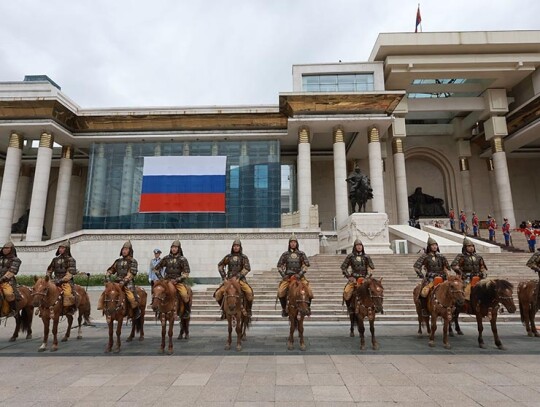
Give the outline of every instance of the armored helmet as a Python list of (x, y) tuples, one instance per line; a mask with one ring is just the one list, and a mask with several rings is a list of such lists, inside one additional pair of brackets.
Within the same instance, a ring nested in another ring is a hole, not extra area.
[(427, 245), (430, 246), (432, 244), (438, 244), (430, 235), (428, 238)]
[(465, 237), (463, 241), (463, 246), (467, 246), (472, 245), (474, 246), (474, 244), (469, 238)]
[(356, 238), (353, 245), (353, 252), (357, 253), (356, 245), (361, 244), (362, 246), (362, 251), (361, 253), (363, 254), (365, 250), (363, 243), (360, 239)]
[[(16, 249), (14, 245), (11, 241), (9, 241), (5, 243), (2, 248), (10, 248), (11, 250), (9, 255), (13, 255), (16, 256)], [(4, 256), (3, 252), (0, 252), (0, 256)]]
[(129, 256), (133, 256), (133, 248), (130, 240), (129, 240), (124, 243), (120, 252), (120, 256), (122, 256), (122, 252), (124, 248), (128, 248), (129, 250)]
[[(70, 256), (71, 256), (70, 247), (70, 243), (69, 239), (67, 239), (59, 244), (58, 249), (63, 246), (65, 249), (65, 253)], [(59, 250), (56, 251), (56, 256), (60, 255)]]
[(241, 241), (239, 237), (237, 237), (233, 242), (231, 248), (231, 253), (233, 253), (233, 247), (236, 245), (238, 245), (240, 248), (239, 252), (242, 253), (242, 245)]
[(179, 248), (179, 249), (181, 248), (181, 244), (179, 240), (177, 238), (171, 245), (171, 247), (175, 246)]
[(290, 251), (290, 244), (293, 240), (294, 241), (297, 243), (296, 248), (296, 250), (299, 250), (299, 244), (298, 240), (296, 236), (293, 231), (289, 239), (289, 243), (288, 247)]

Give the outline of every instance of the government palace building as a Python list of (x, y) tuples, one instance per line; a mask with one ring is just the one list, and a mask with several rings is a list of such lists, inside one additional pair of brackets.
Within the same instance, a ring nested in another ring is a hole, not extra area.
[[(85, 108), (62, 92), (61, 85), (45, 75), (25, 76), (23, 81), (0, 81), (0, 242), (13, 241), (22, 260), (21, 273), (44, 273), (60, 242), (69, 239), (80, 272), (103, 273), (118, 256), (123, 243), (130, 239), (143, 272), (155, 246), (167, 253), (171, 242), (179, 238), (195, 279), (208, 280), (218, 277), (216, 265), (238, 236), (256, 271), (274, 268), (293, 231), (307, 255), (350, 252), (354, 239), (362, 239), (368, 253), (414, 252), (426, 244), (428, 234), (437, 235), (442, 252), (460, 252), (463, 237), (448, 231), (448, 211), (464, 212), (470, 221), (473, 211), (484, 221), (491, 214), (500, 226), (506, 217), (514, 229), (527, 220), (540, 219), (540, 176), (540, 31), (498, 31), (480, 32), (380, 33), (366, 62), (300, 64), (292, 66), (292, 91), (275, 90), (275, 104), (250, 106)], [(158, 205), (153, 197), (168, 191), (146, 187), (145, 177), (178, 175), (192, 179), (203, 174), (224, 182), (207, 194), (194, 182), (191, 190), (178, 190), (184, 210)], [(352, 214), (347, 179), (357, 166), (370, 179), (373, 195), (364, 212)], [(413, 194), (426, 202), (441, 200), (445, 216), (417, 219), (423, 230), (410, 226)], [(190, 163), (182, 173), (158, 172), (177, 162)], [(206, 196), (204, 205), (184, 197), (187, 192)], [(217, 173), (209, 171), (212, 158), (224, 157)]]

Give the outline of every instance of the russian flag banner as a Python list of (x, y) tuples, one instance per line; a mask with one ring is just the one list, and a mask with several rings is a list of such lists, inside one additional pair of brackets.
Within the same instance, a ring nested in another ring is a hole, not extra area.
[(144, 213), (183, 212), (200, 212), (205, 213), (214, 212), (225, 213), (226, 167), (226, 156), (161, 156), (159, 157), (144, 157), (143, 178), (139, 212)]

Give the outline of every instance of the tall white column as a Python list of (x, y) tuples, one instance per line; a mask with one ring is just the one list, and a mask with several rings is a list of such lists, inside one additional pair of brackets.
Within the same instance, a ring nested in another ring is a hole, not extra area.
[(40, 138), (37, 157), (32, 193), (28, 225), (26, 239), (28, 241), (41, 241), (43, 230), (49, 180), (52, 158), (53, 136), (48, 133), (43, 133)]
[[(512, 227), (515, 227), (516, 223), (512, 196), (508, 169), (506, 155), (504, 151), (503, 142), (501, 137), (495, 137), (491, 140), (492, 144), (492, 157), (495, 175), (495, 178), (498, 192), (500, 208), (502, 217), (506, 217)], [(498, 219), (499, 223), (502, 219)]]
[(469, 163), (468, 158), (464, 157), (460, 157), (459, 162), (460, 171), (462, 188), (464, 200), (464, 207), (463, 209), (466, 214), (470, 216), (473, 211), (473, 201), (471, 180), (470, 176)]
[[(493, 161), (490, 157), (486, 162), (488, 170), (488, 175), (490, 184), (491, 196), (491, 202), (493, 206), (494, 216), (495, 214), (495, 219), (500, 223), (503, 218), (501, 214), (499, 199), (495, 177)], [(515, 225), (511, 225), (511, 227), (515, 227)]]
[(11, 228), (17, 192), (17, 188), (22, 156), (23, 137), (16, 133), (12, 133), (9, 140), (0, 195), (0, 241), (2, 245), (6, 242), (10, 240), (11, 232)]
[(81, 218), (80, 216), (81, 210), (80, 206), (73, 204), (81, 201), (80, 193), (81, 187), (81, 177), (82, 173), (81, 168), (76, 165), (72, 165), (72, 169), (69, 194), (68, 202), (72, 202), (70, 209), (67, 214), (66, 225), (66, 233), (70, 233), (80, 229), (82, 225), (81, 224)]
[(89, 216), (97, 218), (104, 216), (105, 212), (106, 196), (107, 159), (105, 157), (105, 153), (104, 144), (98, 144), (94, 152), (90, 170), (92, 171), (91, 178), (91, 187), (90, 202), (88, 212)]
[(398, 221), (399, 224), (408, 224), (409, 218), (409, 212), (407, 188), (407, 184), (405, 160), (403, 145), (403, 138), (393, 138), (392, 143), (394, 170), (394, 176), (396, 188), (396, 197)]
[(385, 213), (384, 191), (383, 172), (383, 165), (381, 151), (379, 130), (375, 127), (373, 127), (368, 130), (368, 143), (369, 165), (371, 186), (373, 190), (372, 211), (380, 213)]
[(132, 144), (127, 144), (126, 146), (123, 164), (122, 180), (120, 196), (119, 215), (121, 216), (130, 215), (132, 212), (133, 190), (135, 170), (135, 160), (133, 156), (133, 148)]
[(347, 176), (346, 165), (346, 152), (344, 140), (344, 133), (343, 128), (339, 127), (334, 129), (333, 136), (333, 148), (334, 170), (335, 205), (336, 211), (336, 227), (339, 231), (340, 226), (345, 223), (348, 217), (348, 209), (347, 184), (346, 180)]
[(63, 146), (58, 178), (56, 195), (51, 236), (52, 239), (62, 236), (66, 233), (66, 225), (68, 209), (69, 197), (71, 186), (71, 181), (73, 165), (73, 150), (71, 146)]
[(310, 151), (309, 128), (303, 127), (299, 130), (298, 137), (298, 156), (297, 161), (298, 197), (298, 207), (300, 219), (300, 228), (308, 228), (310, 225), (310, 210), (312, 202), (311, 171), (311, 156)]
[(22, 165), (18, 182), (17, 193), (13, 217), (13, 223), (17, 222), (21, 216), (23, 216), (28, 208), (31, 185), (32, 168), (27, 165)]

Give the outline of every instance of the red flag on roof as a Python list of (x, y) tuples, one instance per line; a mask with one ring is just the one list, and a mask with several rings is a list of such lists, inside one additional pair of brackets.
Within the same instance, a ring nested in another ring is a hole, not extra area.
[(421, 26), (422, 17), (421, 19), (420, 7), (418, 3), (418, 5), (416, 17), (415, 33), (419, 32), (418, 31), (419, 25), (420, 27), (420, 32), (422, 31)]

